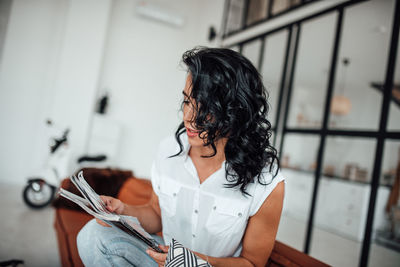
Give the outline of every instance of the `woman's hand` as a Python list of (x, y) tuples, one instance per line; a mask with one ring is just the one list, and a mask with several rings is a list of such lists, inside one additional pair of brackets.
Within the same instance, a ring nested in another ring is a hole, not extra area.
[[(118, 199), (112, 197), (106, 196), (101, 195), (100, 197), (104, 203), (106, 207), (110, 212), (114, 212), (118, 214), (122, 214), (124, 210), (125, 206), (125, 204), (121, 201)], [(103, 226), (107, 227), (111, 227), (109, 225), (100, 220), (96, 218), (97, 223), (98, 223)]]
[(167, 254), (169, 247), (170, 246), (167, 246), (159, 245), (159, 248), (165, 253), (159, 253), (151, 249), (150, 248), (146, 250), (146, 252), (149, 256), (155, 260), (159, 267), (162, 266), (164, 266), (167, 255)]

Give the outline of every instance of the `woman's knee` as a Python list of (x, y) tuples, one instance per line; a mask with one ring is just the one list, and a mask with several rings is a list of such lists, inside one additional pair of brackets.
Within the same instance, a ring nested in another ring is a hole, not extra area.
[(124, 233), (113, 228), (105, 227), (98, 224), (95, 220), (91, 220), (84, 226), (78, 234), (77, 239), (78, 252), (84, 264), (88, 266), (112, 265), (153, 266), (158, 266), (146, 253), (147, 246), (140, 241), (133, 238), (131, 238)]
[(92, 219), (81, 229), (77, 236), (77, 244), (79, 253), (83, 253), (88, 249), (92, 250), (94, 246), (98, 246), (104, 234), (103, 233), (106, 227), (102, 226), (97, 223), (95, 219)]

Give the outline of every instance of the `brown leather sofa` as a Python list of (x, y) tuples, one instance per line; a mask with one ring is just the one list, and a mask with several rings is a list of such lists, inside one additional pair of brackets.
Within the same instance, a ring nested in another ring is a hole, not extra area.
[[(57, 235), (60, 257), (61, 262), (63, 267), (70, 266), (83, 266), (78, 253), (76, 243), (76, 238), (79, 231), (92, 217), (84, 212), (58, 207), (55, 212), (55, 220), (54, 225)], [(276, 240), (274, 248), (267, 265), (271, 267), (280, 266), (329, 266), (305, 254)], [(139, 205), (147, 203), (151, 195), (151, 183), (147, 180), (131, 177), (125, 181), (119, 191), (118, 196), (123, 202), (134, 205)], [(68, 180), (64, 180), (62, 187), (66, 187)]]

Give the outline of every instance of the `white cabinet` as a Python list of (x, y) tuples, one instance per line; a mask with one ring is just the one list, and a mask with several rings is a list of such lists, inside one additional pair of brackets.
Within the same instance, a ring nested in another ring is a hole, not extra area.
[(282, 173), (286, 179), (285, 192), (285, 197), (284, 204), (283, 213), (305, 222), (307, 221), (309, 215), (309, 211), (312, 195), (313, 186), (312, 179), (312, 174), (290, 170), (291, 169), (282, 169)]
[(351, 183), (346, 181), (342, 181), (325, 177), (321, 177), (320, 188), (317, 199), (315, 222), (319, 227), (336, 232), (361, 242), (364, 234), (365, 224), (367, 214), (370, 191), (370, 186), (367, 184)]
[[(370, 185), (368, 184), (351, 182), (322, 176), (320, 181), (315, 213), (314, 225), (320, 228), (360, 242), (363, 238), (367, 215), (370, 193)], [(313, 173), (285, 169), (281, 171), (285, 176), (287, 182), (286, 187), (284, 210), (285, 214), (301, 220), (307, 222), (313, 189), (314, 183), (314, 177)], [(382, 228), (384, 224), (384, 208), (389, 192), (388, 188), (380, 186), (377, 197), (374, 225), (374, 230)]]

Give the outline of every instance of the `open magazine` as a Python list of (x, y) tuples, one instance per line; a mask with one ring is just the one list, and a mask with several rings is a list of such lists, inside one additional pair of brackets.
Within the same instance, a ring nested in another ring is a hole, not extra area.
[(84, 198), (70, 192), (62, 188), (59, 191), (59, 195), (75, 203), (91, 215), (103, 221), (111, 226), (118, 228), (136, 239), (140, 240), (153, 249), (158, 252), (163, 253), (161, 249), (160, 250), (157, 243), (151, 236), (151, 235), (144, 230), (137, 219), (133, 217), (120, 215), (113, 212), (108, 211), (104, 203), (99, 196), (89, 185), (85, 180), (83, 176), (83, 171), (79, 171), (78, 176), (72, 175), (70, 179), (80, 192)]

